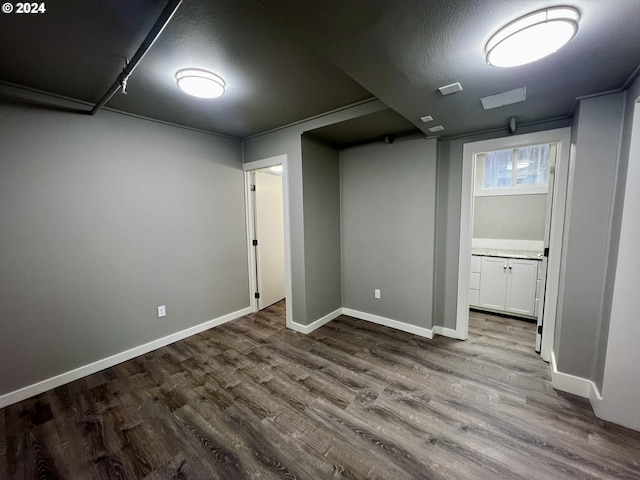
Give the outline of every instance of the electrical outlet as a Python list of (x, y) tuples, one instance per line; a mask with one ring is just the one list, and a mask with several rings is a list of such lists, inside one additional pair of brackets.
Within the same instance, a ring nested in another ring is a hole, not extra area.
[(162, 317), (166, 316), (166, 307), (165, 305), (161, 305), (160, 307), (159, 305), (157, 309), (158, 313), (158, 317)]
[(381, 293), (380, 289), (375, 289), (374, 292), (374, 296), (376, 299), (380, 299), (381, 297)]

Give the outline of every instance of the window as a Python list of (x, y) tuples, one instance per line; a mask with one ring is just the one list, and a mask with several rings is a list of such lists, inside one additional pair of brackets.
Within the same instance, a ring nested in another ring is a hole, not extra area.
[(546, 193), (549, 177), (550, 160), (555, 154), (556, 144), (542, 144), (492, 151), (477, 155), (476, 195), (492, 195), (532, 193)]

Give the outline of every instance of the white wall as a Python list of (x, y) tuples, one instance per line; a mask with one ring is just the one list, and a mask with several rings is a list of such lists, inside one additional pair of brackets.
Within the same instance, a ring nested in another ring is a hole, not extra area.
[(640, 232), (640, 170), (640, 106), (636, 105), (633, 120), (633, 129), (627, 174), (618, 257), (612, 305), (602, 394), (603, 400), (599, 413), (602, 418), (640, 431), (640, 297), (637, 292), (640, 281), (640, 250), (639, 246)]

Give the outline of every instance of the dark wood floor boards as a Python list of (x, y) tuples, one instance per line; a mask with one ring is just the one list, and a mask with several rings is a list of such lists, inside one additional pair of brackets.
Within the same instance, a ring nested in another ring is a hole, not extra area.
[(636, 479), (640, 478), (640, 434), (594, 418), (587, 400), (554, 391), (549, 382), (549, 367), (533, 351), (535, 324), (476, 312), (471, 312), (468, 342), (439, 337), (430, 340), (344, 316), (305, 336), (284, 328), (284, 302), (207, 331), (12, 406), (0, 410), (0, 478), (137, 479), (394, 479)]

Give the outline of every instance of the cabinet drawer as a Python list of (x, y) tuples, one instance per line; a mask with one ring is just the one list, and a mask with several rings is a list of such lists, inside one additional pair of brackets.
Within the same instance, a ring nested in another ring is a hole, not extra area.
[(470, 271), (473, 273), (480, 273), (481, 271), (481, 258), (483, 257), (477, 256), (471, 256), (471, 264)]
[(472, 272), (471, 274), (470, 272), (470, 279), (469, 288), (472, 289), (478, 290), (480, 287), (480, 273), (476, 273)]
[(472, 306), (479, 306), (479, 290), (475, 289), (470, 289), (469, 292), (469, 304)]

